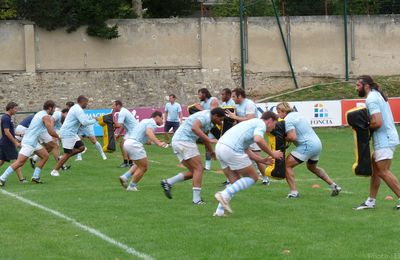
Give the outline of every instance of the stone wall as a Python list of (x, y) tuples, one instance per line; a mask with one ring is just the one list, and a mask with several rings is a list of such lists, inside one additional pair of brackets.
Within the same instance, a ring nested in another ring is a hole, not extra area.
[[(9, 100), (16, 100), (24, 111), (38, 110), (45, 99), (53, 99), (62, 105), (68, 100), (74, 100), (79, 94), (87, 94), (91, 99), (91, 108), (107, 107), (113, 99), (120, 98), (129, 106), (162, 106), (165, 101), (164, 97), (170, 93), (175, 93), (182, 104), (189, 104), (197, 101), (197, 89), (207, 86), (216, 97), (222, 88), (241, 86), (239, 28), (238, 18), (213, 18), (191, 19), (160, 19), (110, 20), (109, 24), (119, 24), (120, 38), (111, 40), (104, 40), (87, 36), (83, 27), (69, 34), (62, 29), (50, 32), (23, 21), (0, 21), (0, 106), (4, 106)], [(293, 64), (300, 86), (305, 86), (329, 80), (344, 78), (344, 42), (342, 17), (321, 16), (317, 17), (292, 17), (281, 20), (289, 46)], [(349, 53), (353, 54), (349, 61), (351, 77), (364, 74), (394, 75), (400, 71), (400, 50), (397, 45), (400, 40), (399, 15), (389, 16), (356, 16), (349, 20)], [(248, 62), (245, 66), (246, 89), (252, 98), (257, 99), (281, 91), (294, 88), (278, 28), (274, 17), (248, 18)]]

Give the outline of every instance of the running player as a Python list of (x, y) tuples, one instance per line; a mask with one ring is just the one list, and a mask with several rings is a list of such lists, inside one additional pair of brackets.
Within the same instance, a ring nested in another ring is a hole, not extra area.
[[(129, 128), (128, 137), (125, 141), (124, 148), (128, 152), (129, 158), (133, 158), (134, 165), (130, 169), (130, 170), (120, 177), (121, 186), (126, 187), (126, 191), (137, 191), (137, 185), (144, 175), (148, 168), (148, 161), (146, 152), (143, 145), (149, 141), (154, 143), (160, 147), (167, 148), (168, 144), (159, 140), (155, 135), (155, 132), (158, 126), (163, 126), (163, 119), (161, 111), (154, 111), (151, 116), (151, 118), (142, 120), (134, 130), (130, 129)], [(131, 181), (127, 184), (127, 180), (131, 177)]]
[(221, 161), (221, 166), (226, 176), (232, 184), (222, 191), (215, 194), (215, 198), (220, 202), (214, 215), (219, 217), (225, 215), (225, 210), (232, 213), (229, 203), (235, 193), (248, 188), (258, 180), (258, 174), (252, 164), (251, 159), (261, 164), (270, 164), (272, 161), (270, 157), (264, 158), (253, 152), (250, 147), (255, 142), (262, 150), (275, 159), (279, 159), (283, 157), (282, 151), (271, 151), (264, 138), (265, 132), (271, 132), (275, 127), (277, 120), (277, 115), (270, 111), (264, 113), (260, 119), (256, 118), (248, 120), (236, 125), (226, 132), (219, 140), (216, 146), (216, 151), (217, 159)]
[(70, 157), (84, 151), (85, 147), (83, 143), (77, 134), (81, 125), (85, 126), (94, 124), (97, 120), (94, 118), (88, 118), (83, 109), (87, 107), (89, 99), (82, 95), (78, 97), (77, 102), (78, 104), (73, 105), (70, 109), (68, 113), (60, 130), (61, 138), (64, 150), (64, 154), (60, 160), (59, 160), (54, 168), (51, 173), (52, 176), (60, 176), (58, 171)]
[[(232, 92), (232, 98), (236, 105), (236, 112), (234, 113), (227, 110), (227, 116), (232, 119), (237, 121), (239, 123), (251, 119), (259, 117), (259, 113), (256, 104), (251, 100), (246, 97), (245, 89), (240, 88), (235, 88)], [(262, 165), (256, 162), (255, 163), (258, 170), (263, 180), (261, 184), (268, 186), (270, 183), (269, 179), (263, 171)], [(250, 147), (254, 153), (260, 154), (261, 150), (258, 145), (254, 143)]]
[(29, 157), (35, 152), (41, 159), (37, 165), (34, 171), (31, 181), (34, 183), (42, 183), (40, 177), (40, 173), (43, 167), (48, 159), (49, 155), (46, 149), (39, 144), (39, 140), (45, 136), (49, 135), (53, 137), (58, 138), (59, 137), (54, 130), (54, 122), (51, 116), (54, 112), (55, 108), (55, 104), (52, 100), (47, 100), (43, 106), (43, 110), (36, 113), (32, 120), (32, 121), (22, 140), (21, 147), (22, 147), (19, 152), (18, 159), (10, 166), (6, 170), (0, 178), (0, 186), (4, 186), (6, 182), (7, 177), (19, 168), (23, 166)]
[(161, 185), (167, 198), (172, 199), (171, 191), (172, 187), (175, 183), (191, 179), (193, 179), (193, 204), (200, 205), (205, 203), (201, 197), (201, 186), (203, 171), (204, 170), (196, 141), (198, 138), (202, 139), (207, 151), (208, 151), (213, 159), (215, 159), (215, 154), (211, 145), (211, 141), (205, 133), (209, 131), (213, 126), (213, 124), (221, 124), (225, 115), (224, 109), (217, 107), (210, 111), (206, 110), (193, 114), (187, 119), (186, 119), (177, 131), (172, 139), (172, 147), (178, 158), (189, 171), (184, 173), (180, 173), (170, 178), (161, 181)]

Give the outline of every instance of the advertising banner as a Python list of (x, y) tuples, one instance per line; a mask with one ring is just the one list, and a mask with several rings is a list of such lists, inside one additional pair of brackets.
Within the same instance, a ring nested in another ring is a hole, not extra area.
[[(312, 127), (323, 127), (342, 126), (341, 101), (305, 101), (303, 102), (288, 102), (293, 108), (304, 116), (308, 121)], [(266, 108), (270, 111), (277, 112), (276, 107), (279, 102), (270, 102), (266, 104)]]
[[(355, 107), (365, 106), (365, 99), (348, 99), (340, 101), (342, 104), (341, 108), (342, 114), (342, 125), (347, 125), (347, 123), (345, 115), (347, 111)], [(400, 123), (400, 98), (389, 98), (389, 103), (394, 119), (395, 123)]]
[[(105, 114), (107, 114), (111, 113), (111, 109), (99, 109), (95, 110), (84, 110), (86, 115), (91, 118), (95, 117), (97, 118)], [(103, 136), (103, 128), (96, 122), (94, 125), (94, 131), (96, 136)]]

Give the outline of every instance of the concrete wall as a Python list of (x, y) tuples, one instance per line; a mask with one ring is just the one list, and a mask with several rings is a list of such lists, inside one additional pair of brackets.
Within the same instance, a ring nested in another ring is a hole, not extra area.
[[(240, 86), (240, 60), (239, 23), (237, 18), (197, 19), (164, 19), (110, 20), (109, 25), (118, 24), (120, 37), (112, 40), (104, 40), (87, 36), (84, 27), (69, 34), (62, 29), (50, 32), (23, 21), (0, 21), (0, 107), (11, 99), (22, 100), (24, 110), (37, 109), (46, 97), (62, 102), (76, 98), (78, 94), (85, 93), (93, 98), (93, 107), (104, 107), (114, 98), (123, 97), (131, 105), (160, 105), (164, 103), (163, 96), (175, 91), (182, 103), (196, 102), (196, 89), (207, 86), (216, 96), (221, 88)], [(282, 24), (290, 46), (290, 52), (300, 85), (304, 86), (323, 81), (329, 78), (344, 78), (344, 48), (343, 17), (325, 16), (318, 17), (292, 17), (282, 19)], [(294, 88), (279, 31), (274, 17), (248, 18), (248, 62), (246, 66), (246, 90), (256, 99), (282, 90)], [(349, 20), (349, 55), (351, 51), (351, 35), (354, 34), (354, 59), (349, 59), (350, 75), (370, 74), (389, 75), (397, 74), (400, 69), (400, 29), (399, 24), (400, 16), (356, 16)]]

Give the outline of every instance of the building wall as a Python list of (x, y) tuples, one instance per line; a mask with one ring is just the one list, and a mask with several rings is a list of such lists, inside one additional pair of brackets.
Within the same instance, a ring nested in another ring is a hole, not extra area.
[[(105, 40), (87, 36), (83, 27), (69, 34), (62, 29), (49, 32), (24, 21), (0, 21), (0, 106), (12, 99), (21, 102), (23, 110), (37, 109), (48, 97), (60, 103), (75, 99), (78, 94), (85, 94), (92, 98), (92, 107), (106, 107), (114, 98), (121, 98), (131, 106), (153, 105), (158, 106), (165, 102), (164, 96), (174, 92), (183, 104), (197, 102), (197, 88), (206, 87), (216, 96), (222, 88), (240, 86), (240, 31), (238, 18), (199, 19), (190, 18), (186, 19), (158, 19), (110, 20), (109, 25), (118, 24), (120, 37), (112, 40)], [(281, 19), (295, 71), (301, 86), (305, 86), (334, 78), (343, 78), (345, 73), (343, 22), (342, 17), (330, 16), (290, 17)], [(400, 28), (398, 24), (400, 16), (354, 16), (349, 21), (349, 68), (352, 76), (364, 74), (392, 75), (400, 72)], [(248, 62), (245, 67), (246, 90), (256, 99), (294, 87), (281, 37), (274, 16), (247, 19)]]

